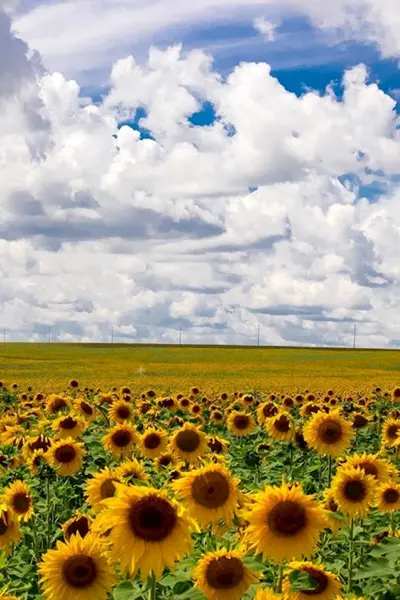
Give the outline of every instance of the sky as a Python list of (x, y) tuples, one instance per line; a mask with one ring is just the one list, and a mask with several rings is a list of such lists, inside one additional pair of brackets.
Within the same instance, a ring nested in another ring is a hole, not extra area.
[(106, 342), (113, 331), (114, 341), (183, 343), (292, 345), (352, 346), (355, 330), (357, 347), (400, 348), (400, 82), (400, 14), (396, 0), (196, 0), (0, 0), (0, 327), (9, 341), (52, 341), (75, 342)]

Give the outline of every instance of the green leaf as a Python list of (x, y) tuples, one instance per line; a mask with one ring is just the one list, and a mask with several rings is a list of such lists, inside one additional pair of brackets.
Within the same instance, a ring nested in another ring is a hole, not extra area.
[(136, 587), (129, 581), (125, 581), (116, 588), (113, 593), (113, 600), (137, 600), (143, 597), (143, 591), (138, 591)]
[(318, 586), (318, 582), (311, 576), (303, 570), (295, 570), (290, 573), (289, 579), (291, 586), (291, 591), (302, 591), (302, 592), (315, 590)]
[(354, 580), (366, 579), (374, 577), (382, 577), (393, 573), (393, 565), (389, 563), (388, 559), (382, 558), (377, 558), (372, 560), (362, 569), (358, 570), (354, 576)]

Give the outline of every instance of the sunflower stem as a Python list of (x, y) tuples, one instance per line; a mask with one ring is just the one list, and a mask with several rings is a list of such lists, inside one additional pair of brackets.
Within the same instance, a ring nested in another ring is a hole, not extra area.
[(45, 550), (48, 550), (50, 548), (51, 534), (50, 508), (50, 482), (48, 476), (46, 479), (46, 546)]
[(331, 485), (332, 475), (332, 463), (333, 463), (331, 455), (328, 455), (328, 489)]
[(281, 593), (282, 589), (283, 575), (284, 566), (282, 562), (278, 568), (276, 575), (276, 580), (274, 588), (275, 588), (275, 592), (280, 593)]
[(149, 576), (149, 600), (157, 600), (156, 583), (156, 578), (154, 572), (153, 570)]
[(31, 521), (33, 539), (34, 545), (34, 550), (35, 560), (37, 561), (40, 555), (38, 543), (37, 529), (36, 522), (36, 517), (34, 514)]
[(391, 536), (394, 537), (395, 537), (396, 533), (395, 524), (395, 514), (393, 510), (390, 514), (390, 526)]
[(352, 517), (350, 521), (349, 540), (349, 545), (348, 568), (348, 592), (351, 593), (353, 585), (353, 570), (354, 548), (354, 520)]

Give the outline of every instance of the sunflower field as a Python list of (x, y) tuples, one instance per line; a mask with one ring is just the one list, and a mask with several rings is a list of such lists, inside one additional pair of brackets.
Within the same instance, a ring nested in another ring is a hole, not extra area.
[(62, 392), (43, 392), (22, 384), (0, 382), (0, 600), (136, 600), (312, 600), (394, 600), (400, 598), (400, 478), (400, 387), (390, 392), (379, 387), (350, 394), (332, 389), (320, 393), (298, 388), (295, 393), (250, 391), (216, 393), (196, 386), (168, 396), (127, 386), (105, 390), (81, 387), (79, 379), (72, 379)]

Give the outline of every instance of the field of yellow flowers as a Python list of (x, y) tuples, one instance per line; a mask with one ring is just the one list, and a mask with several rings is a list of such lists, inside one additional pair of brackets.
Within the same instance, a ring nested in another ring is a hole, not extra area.
[(58, 392), (64, 389), (71, 373), (81, 381), (82, 387), (107, 389), (113, 386), (131, 385), (136, 388), (151, 388), (164, 394), (176, 393), (195, 384), (212, 393), (233, 392), (241, 390), (282, 391), (293, 393), (298, 389), (312, 388), (316, 390), (323, 391), (331, 387), (340, 392), (362, 391), (367, 394), (375, 384), (391, 388), (399, 362), (399, 351), (289, 348), (220, 347), (107, 344), (34, 344), (12, 343), (0, 345), (0, 376), (44, 392)]
[(400, 538), (399, 534), (400, 482), (398, 478), (400, 437), (400, 389), (379, 387), (345, 393), (333, 388), (317, 391), (297, 385), (297, 392), (242, 391), (216, 393), (193, 385), (171, 395), (131, 385), (87, 388), (77, 377), (64, 382), (63, 391), (46, 391), (40, 378), (40, 388), (1, 375), (0, 388), (0, 598), (4, 600), (241, 600), (331, 600), (354, 599), (394, 600), (400, 597)]

